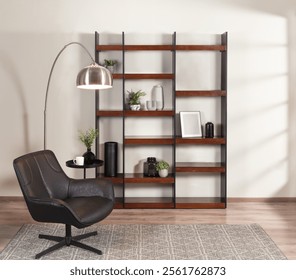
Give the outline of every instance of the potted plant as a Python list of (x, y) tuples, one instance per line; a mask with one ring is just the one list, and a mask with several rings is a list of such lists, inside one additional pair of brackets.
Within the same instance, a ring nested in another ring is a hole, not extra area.
[(87, 150), (83, 155), (85, 164), (91, 164), (94, 162), (95, 158), (95, 156), (93, 152), (92, 154), (91, 148), (93, 144), (94, 140), (95, 140), (99, 133), (97, 129), (90, 128), (90, 129), (85, 132), (79, 131), (79, 138), (82, 143), (86, 146)]
[(130, 90), (132, 91), (126, 91), (129, 93), (128, 102), (129, 105), (131, 110), (135, 110), (136, 111), (140, 110), (141, 106), (141, 102), (140, 101), (141, 97), (146, 95), (146, 93), (141, 90), (136, 91)]
[(158, 162), (157, 162), (156, 166), (156, 170), (158, 171), (160, 177), (167, 177), (168, 175), (169, 165), (166, 161), (162, 160)]
[(116, 60), (108, 59), (104, 59), (104, 64), (107, 69), (112, 73), (114, 72), (115, 64), (116, 66), (117, 62)]

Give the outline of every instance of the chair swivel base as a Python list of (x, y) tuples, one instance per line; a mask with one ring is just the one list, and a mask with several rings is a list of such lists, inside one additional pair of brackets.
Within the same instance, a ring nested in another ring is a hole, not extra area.
[(93, 247), (90, 246), (77, 241), (90, 237), (97, 235), (97, 231), (87, 233), (72, 237), (71, 231), (71, 227), (70, 225), (66, 225), (66, 233), (65, 237), (55, 236), (49, 235), (39, 234), (39, 238), (58, 242), (58, 243), (37, 254), (36, 253), (35, 259), (38, 259), (45, 255), (50, 253), (63, 247), (64, 246), (68, 246), (72, 245), (95, 253), (99, 255), (102, 255), (102, 251)]

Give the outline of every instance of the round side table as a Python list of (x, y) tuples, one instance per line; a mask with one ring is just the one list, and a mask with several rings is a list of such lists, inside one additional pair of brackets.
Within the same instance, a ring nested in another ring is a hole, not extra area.
[(93, 168), (95, 168), (103, 165), (104, 162), (101, 160), (97, 159), (96, 158), (92, 164), (88, 164), (80, 165), (74, 164), (73, 160), (70, 160), (66, 161), (66, 166), (72, 168), (84, 169), (84, 180), (86, 177), (86, 169)]

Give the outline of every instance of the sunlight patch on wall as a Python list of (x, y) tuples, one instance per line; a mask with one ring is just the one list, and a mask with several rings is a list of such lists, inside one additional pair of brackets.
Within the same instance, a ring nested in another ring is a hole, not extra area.
[[(286, 188), (288, 181), (288, 166), (289, 152), (288, 148), (289, 132), (289, 77), (287, 23), (285, 19), (270, 15), (270, 21), (278, 25), (274, 32), (272, 41), (263, 33), (257, 33), (255, 29), (252, 33), (257, 35), (246, 35), (246, 40), (252, 40), (253, 36), (257, 39), (253, 44), (249, 41), (242, 49), (236, 51), (245, 53), (244, 60), (240, 67), (236, 61), (230, 60), (231, 68), (238, 69), (239, 73), (234, 74), (241, 79), (236, 80), (231, 91), (234, 96), (236, 106), (232, 115), (229, 146), (236, 145), (229, 155), (230, 182), (232, 186), (230, 196), (262, 197), (283, 196), (288, 196)], [(261, 24), (268, 30), (268, 21)], [(236, 138), (240, 139), (240, 143), (235, 143)]]

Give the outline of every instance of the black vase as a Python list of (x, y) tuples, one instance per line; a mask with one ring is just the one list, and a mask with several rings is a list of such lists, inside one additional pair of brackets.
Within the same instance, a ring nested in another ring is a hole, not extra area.
[(118, 143), (116, 142), (106, 142), (104, 146), (105, 149), (104, 150), (105, 154), (104, 163), (105, 170), (104, 168), (104, 175), (107, 177), (113, 177), (117, 176), (117, 159)]
[(205, 137), (208, 138), (213, 138), (214, 136), (214, 127), (213, 123), (209, 122), (207, 122), (205, 128)]
[(84, 160), (84, 164), (88, 165), (94, 163), (95, 159), (95, 155), (96, 154), (92, 153), (91, 149), (88, 148), (87, 150), (88, 151), (83, 154)]

